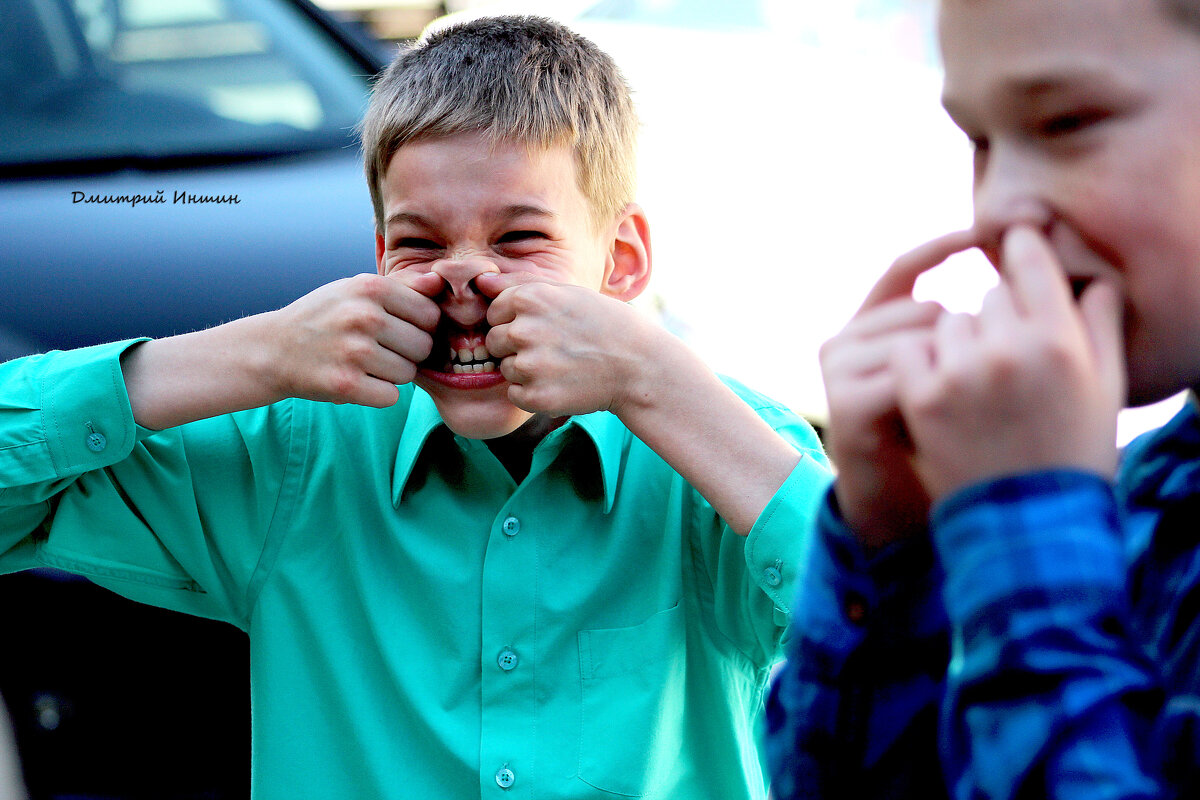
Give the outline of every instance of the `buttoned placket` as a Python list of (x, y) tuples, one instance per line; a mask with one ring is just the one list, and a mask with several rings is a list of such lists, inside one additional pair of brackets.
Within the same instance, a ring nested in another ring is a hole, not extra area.
[[(492, 520), (482, 573), (481, 612), (481, 672), (480, 783), (483, 797), (529, 797), (533, 786), (525, 769), (533, 760), (536, 715), (533, 636), (538, 588), (536, 526), (530, 523), (536, 510), (523, 505), (524, 487), (538, 478), (533, 474), (516, 490)], [(497, 461), (494, 468), (502, 469)]]

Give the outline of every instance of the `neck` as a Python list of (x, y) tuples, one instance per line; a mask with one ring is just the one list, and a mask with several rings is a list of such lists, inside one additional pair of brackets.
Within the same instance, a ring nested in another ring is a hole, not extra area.
[(544, 437), (567, 421), (567, 417), (552, 417), (537, 414), (512, 433), (485, 441), (487, 446), (518, 484), (527, 477), (531, 467), (533, 451)]

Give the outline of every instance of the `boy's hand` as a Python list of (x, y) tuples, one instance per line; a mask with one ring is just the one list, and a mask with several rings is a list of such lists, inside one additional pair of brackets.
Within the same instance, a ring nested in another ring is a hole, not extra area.
[(820, 357), (829, 408), (829, 453), (839, 472), (834, 491), (846, 523), (868, 547), (878, 547), (927, 527), (930, 500), (916, 472), (911, 442), (899, 409), (896, 377), (891, 367), (892, 352), (901, 347), (923, 348), (932, 337), (937, 320), (945, 311), (936, 303), (917, 303), (911, 295), (919, 275), (974, 244), (970, 232), (958, 232), (939, 238), (899, 258), (877, 282), (854, 317), (841, 332), (823, 345)]
[(898, 381), (900, 408), (915, 446), (915, 461), (924, 486), (935, 500), (971, 483), (1010, 474), (1055, 467), (1076, 468), (1111, 477), (1117, 465), (1116, 420), (1125, 398), (1121, 305), (1117, 289), (1109, 283), (1093, 280), (1076, 304), (1066, 276), (1047, 240), (1032, 228), (1023, 226), (1008, 230), (1001, 246), (1001, 283), (986, 296), (979, 315), (947, 314), (939, 318), (934, 334), (896, 349), (893, 362)]
[(501, 359), (499, 369), (511, 385), (508, 398), (516, 406), (527, 411), (560, 416), (607, 410), (618, 411), (652, 360), (641, 344), (647, 341), (647, 328), (651, 323), (632, 308), (593, 289), (569, 284), (553, 283), (525, 273), (496, 274), (488, 273), (477, 276), (476, 285), (484, 295), (493, 298), (486, 317), (491, 326), (486, 343), (490, 353)]
[(400, 271), (385, 277), (365, 273), (322, 286), (273, 314), (269, 340), (271, 369), (280, 396), (380, 407), (393, 405), (399, 396), (395, 385), (411, 382), (420, 363), (430, 355), (433, 334), (441, 313), (434, 299), (444, 284), (437, 274)]

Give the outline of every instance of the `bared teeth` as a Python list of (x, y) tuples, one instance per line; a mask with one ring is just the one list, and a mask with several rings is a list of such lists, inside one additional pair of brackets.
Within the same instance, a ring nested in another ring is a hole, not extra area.
[(497, 371), (495, 363), (491, 361), (486, 361), (482, 363), (473, 363), (469, 364), (453, 363), (450, 368), (454, 374), (465, 374), (492, 373)]
[(485, 345), (478, 345), (473, 347), (450, 348), (450, 355), (449, 359), (451, 363), (468, 364), (475, 362), (485, 362), (490, 358), (490, 354)]

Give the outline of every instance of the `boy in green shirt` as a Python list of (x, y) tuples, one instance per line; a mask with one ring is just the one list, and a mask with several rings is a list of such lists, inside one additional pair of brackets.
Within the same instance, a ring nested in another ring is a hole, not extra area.
[(627, 305), (647, 285), (651, 260), (647, 221), (632, 199), (635, 119), (627, 88), (610, 59), (577, 35), (542, 19), (481, 20), (428, 36), (381, 75), (362, 129), (367, 172), (375, 207), (377, 272), (324, 286), (280, 310), (183, 336), (31, 357), (0, 366), (0, 567), (7, 571), (45, 564), (77, 572), (134, 599), (230, 622), (249, 632), (251, 647), (255, 798), (763, 797), (766, 791), (753, 734), (762, 692), (785, 630), (803, 529), (826, 479), (825, 460), (812, 429), (796, 416), (744, 388), (719, 381), (687, 347)]

